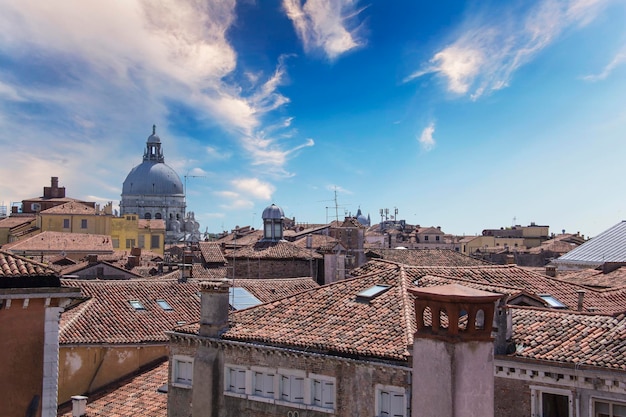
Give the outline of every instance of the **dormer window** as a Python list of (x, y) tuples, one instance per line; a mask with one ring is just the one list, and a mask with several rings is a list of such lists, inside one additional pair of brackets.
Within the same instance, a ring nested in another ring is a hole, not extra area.
[(146, 310), (146, 309), (140, 301), (136, 300), (130, 300), (129, 302), (132, 307), (137, 311)]
[(543, 299), (551, 308), (560, 309), (567, 309), (567, 306), (550, 294), (539, 294), (539, 297)]

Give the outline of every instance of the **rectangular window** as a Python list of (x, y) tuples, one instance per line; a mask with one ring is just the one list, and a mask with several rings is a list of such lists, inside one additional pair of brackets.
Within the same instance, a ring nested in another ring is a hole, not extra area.
[(534, 412), (537, 417), (573, 417), (573, 401), (572, 392), (568, 390), (536, 386), (531, 386), (531, 406)]
[(435, 237), (436, 241), (440, 241), (440, 236), (437, 236)]
[(87, 229), (87, 219), (82, 219), (81, 222), (81, 229)]
[(172, 363), (173, 367), (172, 374), (172, 385), (184, 388), (191, 388), (193, 379), (193, 359), (190, 357), (174, 355)]
[(144, 247), (145, 249), (145, 236), (143, 235), (139, 235), (138, 238), (138, 247), (143, 249)]
[(70, 228), (70, 219), (63, 219), (63, 228), (68, 229)]
[(112, 246), (114, 249), (118, 249), (119, 247), (119, 238), (112, 238)]
[(271, 372), (265, 372), (253, 371), (253, 384), (252, 395), (260, 397), (269, 398), (274, 398), (275, 394), (274, 385), (275, 378), (275, 374)]
[(304, 385), (305, 378), (303, 377), (292, 375), (281, 375), (281, 383), (280, 381), (281, 394), (280, 399), (284, 401), (295, 403), (304, 403), (304, 391), (305, 383)]
[(429, 236), (424, 236), (424, 241), (428, 241), (429, 240)]
[(312, 398), (311, 403), (317, 407), (333, 409), (335, 408), (335, 382), (334, 378), (311, 375), (311, 382)]
[(160, 246), (160, 236), (158, 235), (152, 235), (151, 238), (151, 249), (158, 249)]
[(127, 249), (131, 249), (135, 247), (135, 240), (133, 239), (126, 239), (126, 247)]
[(376, 392), (376, 417), (407, 417), (407, 407), (406, 394), (404, 389), (400, 387), (377, 385)]
[(626, 417), (626, 404), (622, 403), (606, 401), (594, 400), (593, 407), (593, 417)]
[(234, 367), (227, 367), (225, 376), (226, 376), (225, 390), (229, 392), (240, 394), (246, 394), (246, 370), (242, 368)]

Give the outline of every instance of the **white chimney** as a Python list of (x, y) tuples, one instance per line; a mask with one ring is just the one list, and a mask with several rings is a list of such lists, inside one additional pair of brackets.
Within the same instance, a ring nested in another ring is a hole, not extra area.
[(72, 403), (72, 417), (81, 417), (86, 415), (86, 411), (87, 397), (85, 396), (77, 395), (71, 397)]

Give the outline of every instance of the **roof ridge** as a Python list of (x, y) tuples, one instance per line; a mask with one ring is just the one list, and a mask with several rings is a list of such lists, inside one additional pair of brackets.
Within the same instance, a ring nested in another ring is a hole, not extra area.
[(414, 332), (411, 331), (411, 314), (414, 310), (412, 301), (408, 291), (408, 277), (403, 266), (400, 266), (400, 272), (399, 289), (400, 293), (401, 307), (403, 313), (401, 319), (405, 333), (404, 335), (407, 349), (409, 356), (411, 353), (408, 348), (409, 346), (413, 345)]

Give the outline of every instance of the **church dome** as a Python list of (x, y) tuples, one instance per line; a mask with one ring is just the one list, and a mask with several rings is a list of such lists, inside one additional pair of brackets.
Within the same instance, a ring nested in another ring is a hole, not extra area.
[(262, 214), (262, 219), (265, 220), (280, 220), (284, 218), (284, 213), (282, 209), (278, 206), (274, 204), (273, 204), (264, 209), (264, 210)]
[(365, 216), (362, 213), (360, 207), (357, 212), (356, 220), (362, 225), (367, 226), (369, 226), (369, 219)]
[(156, 134), (156, 126), (153, 126), (152, 134), (148, 137), (142, 163), (138, 165), (131, 170), (123, 184), (122, 196), (127, 195), (166, 196), (184, 195), (184, 188), (179, 176), (174, 170), (165, 163), (160, 138)]
[(180, 195), (184, 194), (183, 185), (177, 173), (170, 167), (166, 164), (153, 161), (145, 161), (133, 168), (127, 177), (123, 184), (122, 195)]

